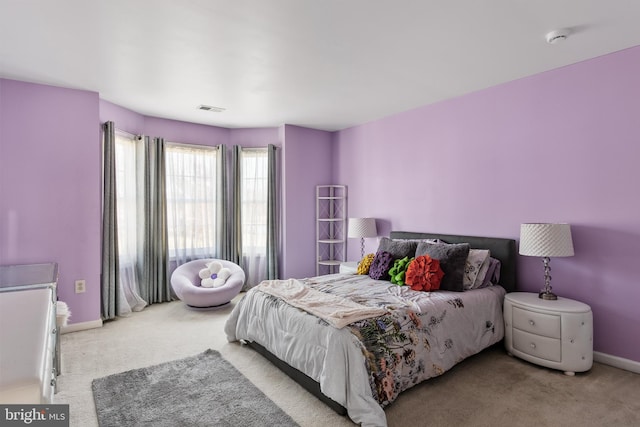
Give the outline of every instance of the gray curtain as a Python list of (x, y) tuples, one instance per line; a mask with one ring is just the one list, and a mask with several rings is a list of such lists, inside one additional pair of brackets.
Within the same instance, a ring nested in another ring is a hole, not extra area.
[(118, 274), (119, 270), (118, 255), (117, 213), (116, 176), (115, 153), (115, 127), (113, 122), (109, 121), (103, 124), (104, 135), (103, 152), (103, 204), (102, 227), (102, 253), (101, 282), (101, 316), (103, 320), (114, 319), (118, 311)]
[(229, 234), (229, 227), (227, 226), (229, 219), (228, 211), (229, 207), (227, 165), (227, 150), (226, 146), (222, 144), (218, 146), (217, 161), (217, 198), (218, 202), (217, 217), (217, 232), (218, 240), (217, 244), (218, 252), (218, 258), (228, 260), (230, 260), (232, 252), (232, 246)]
[(241, 181), (241, 147), (234, 144), (231, 159), (231, 172), (233, 187), (231, 205), (229, 208), (228, 230), (229, 251), (227, 255), (226, 259), (235, 263), (241, 265), (242, 256), (241, 215), (241, 191), (239, 191), (239, 184)]
[[(277, 192), (278, 184), (278, 173), (277, 148), (272, 143), (267, 146), (267, 171), (268, 175), (267, 190), (267, 236), (266, 271), (260, 274), (266, 274), (265, 279), (279, 279), (279, 225), (278, 196)], [(234, 145), (232, 154), (231, 167), (232, 203), (230, 207), (229, 238), (233, 250), (232, 254), (235, 258), (226, 258), (248, 269), (243, 263), (242, 214), (242, 192), (241, 188), (242, 174), (241, 168), (242, 164), (241, 155), (242, 148), (238, 145)], [(246, 290), (248, 284), (244, 284)]]
[(165, 174), (164, 141), (161, 137), (152, 139), (145, 136), (144, 147), (144, 184), (143, 221), (140, 225), (143, 229), (143, 244), (141, 268), (140, 292), (143, 299), (150, 304), (171, 301), (171, 292), (168, 274), (168, 253), (166, 207)]
[(277, 166), (276, 147), (272, 144), (268, 144), (268, 185), (267, 218), (267, 279), (271, 280), (275, 279), (279, 279), (279, 270), (278, 266), (279, 262), (278, 252), (279, 246), (278, 232), (277, 185)]

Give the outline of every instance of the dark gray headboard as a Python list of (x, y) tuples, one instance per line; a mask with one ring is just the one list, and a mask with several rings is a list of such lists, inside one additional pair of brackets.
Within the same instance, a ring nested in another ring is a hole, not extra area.
[(445, 242), (450, 243), (469, 243), (471, 249), (489, 249), (492, 257), (501, 261), (500, 285), (508, 291), (506, 292), (512, 292), (516, 290), (517, 276), (516, 264), (517, 260), (516, 242), (512, 239), (470, 236), (449, 235), (445, 234), (413, 232), (392, 231), (389, 236), (394, 239), (440, 239)]

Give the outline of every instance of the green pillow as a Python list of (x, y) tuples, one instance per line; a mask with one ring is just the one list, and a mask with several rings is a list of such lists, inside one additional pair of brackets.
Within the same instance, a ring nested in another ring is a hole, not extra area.
[(405, 285), (405, 276), (407, 269), (409, 265), (414, 259), (413, 257), (406, 256), (403, 258), (395, 260), (393, 266), (389, 271), (389, 275), (392, 283), (401, 286)]

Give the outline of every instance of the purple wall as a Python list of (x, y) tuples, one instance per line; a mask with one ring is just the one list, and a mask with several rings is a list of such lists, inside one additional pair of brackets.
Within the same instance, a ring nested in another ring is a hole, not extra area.
[[(583, 301), (592, 307), (594, 315), (594, 349), (598, 351), (640, 362), (640, 312), (637, 308), (640, 294), (635, 263), (640, 247), (640, 201), (637, 188), (640, 181), (640, 119), (640, 46), (623, 51), (502, 85), (451, 100), (420, 108), (336, 133), (334, 137), (334, 181), (349, 185), (349, 210), (351, 216), (369, 216), (380, 218), (384, 235), (389, 229), (518, 238), (520, 224), (524, 222), (569, 222), (572, 226), (576, 257), (552, 259), (554, 290), (560, 295)], [(520, 257), (519, 286), (521, 290), (537, 292), (542, 286), (542, 265), (537, 258)], [(350, 258), (358, 258), (356, 245), (350, 242)], [(375, 251), (375, 240), (370, 239), (367, 250)]]
[[(332, 183), (349, 185), (349, 216), (376, 216), (382, 235), (394, 229), (518, 238), (520, 223), (532, 221), (566, 221), (573, 225), (576, 257), (552, 260), (555, 289), (559, 294), (589, 303), (594, 310), (594, 340), (595, 350), (640, 362), (640, 315), (634, 304), (640, 299), (633, 261), (640, 245), (640, 202), (637, 196), (640, 118), (640, 51), (638, 47), (411, 111), (332, 134), (288, 125), (270, 129), (227, 129), (146, 117), (99, 99), (95, 93), (0, 79), (0, 264), (57, 261), (60, 265), (60, 298), (71, 305), (73, 323), (99, 319), (101, 121), (112, 120), (124, 130), (186, 143), (263, 145), (276, 142), (282, 149), (283, 277), (311, 276), (315, 271), (315, 185)], [(537, 291), (541, 286), (542, 271), (539, 260), (520, 256), (520, 290)], [(87, 280), (87, 293), (75, 295), (72, 282), (77, 279)], [(358, 243), (349, 241), (349, 259), (358, 258)], [(367, 251), (375, 251), (376, 239), (367, 239)]]
[(170, 142), (215, 146), (221, 144), (228, 144), (228, 156), (231, 156), (231, 146), (237, 144), (246, 147), (264, 147), (271, 144), (281, 147), (280, 134), (279, 128), (244, 128), (230, 129), (213, 126), (198, 124), (145, 116), (101, 99), (100, 104), (100, 122), (111, 120), (115, 122), (116, 128), (134, 134), (144, 134), (152, 137), (159, 136)]
[(192, 144), (214, 146), (228, 143), (229, 133), (229, 129), (219, 127), (204, 125), (151, 117), (145, 117), (144, 122), (144, 134), (153, 137), (163, 137), (165, 141)]
[(331, 179), (332, 173), (331, 165), (332, 133), (289, 125), (285, 125), (282, 130), (283, 150), (283, 232), (282, 277), (309, 277), (315, 275), (316, 264), (315, 227), (315, 186), (323, 184), (334, 184)]
[(228, 143), (230, 129), (179, 121), (145, 116), (107, 101), (100, 100), (100, 122), (114, 121), (116, 128), (134, 134), (143, 134), (152, 137), (163, 137), (166, 141), (214, 146), (220, 144)]
[(264, 147), (269, 144), (273, 144), (277, 146), (281, 146), (279, 128), (243, 128), (239, 129), (229, 129), (229, 136), (228, 145), (240, 145), (244, 147)]
[(100, 112), (99, 110), (100, 124), (109, 121), (116, 123), (118, 129), (134, 135), (144, 134), (145, 116), (104, 100), (100, 100), (99, 104)]
[(100, 100), (100, 122), (102, 123), (110, 120), (115, 122), (118, 129), (134, 134), (144, 134), (152, 137), (161, 135), (167, 141), (211, 146), (222, 144), (233, 145), (237, 144), (247, 147), (264, 147), (268, 144), (280, 145), (278, 128), (248, 128), (230, 129), (219, 127), (145, 116), (107, 101)]
[[(97, 93), (53, 87), (0, 79), (0, 264), (36, 263), (53, 261), (59, 264), (59, 298), (70, 304), (73, 323), (100, 319), (100, 229), (101, 201), (99, 189), (101, 177), (100, 142), (98, 120), (99, 99)], [(75, 294), (74, 282), (79, 279), (86, 279), (86, 293)]]
[[(55, 87), (4, 79), (0, 79), (0, 264), (28, 263), (54, 261), (59, 263), (59, 298), (69, 304), (72, 312), (71, 323), (89, 322), (100, 319), (101, 161), (101, 138), (100, 123), (109, 120), (115, 121), (118, 128), (134, 134), (142, 133), (152, 136), (161, 136), (170, 141), (208, 145), (241, 143), (246, 146), (264, 146), (269, 143), (279, 144), (278, 128), (230, 129), (148, 117), (100, 99), (97, 93)], [(73, 282), (78, 279), (86, 279), (87, 293), (75, 294)]]

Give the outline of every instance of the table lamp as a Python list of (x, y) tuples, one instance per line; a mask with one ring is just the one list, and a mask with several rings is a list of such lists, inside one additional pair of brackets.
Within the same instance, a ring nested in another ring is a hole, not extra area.
[(539, 298), (546, 300), (556, 300), (557, 296), (551, 292), (551, 281), (549, 261), (551, 257), (566, 257), (574, 255), (574, 251), (570, 227), (570, 224), (530, 223), (521, 224), (520, 239), (520, 247), (519, 251), (520, 255), (542, 257), (544, 266), (544, 281), (545, 285), (539, 294)]
[(377, 235), (376, 223), (374, 218), (349, 218), (348, 223), (348, 234), (347, 234), (349, 238), (361, 238), (361, 257), (360, 259), (364, 258), (364, 237), (376, 237)]

